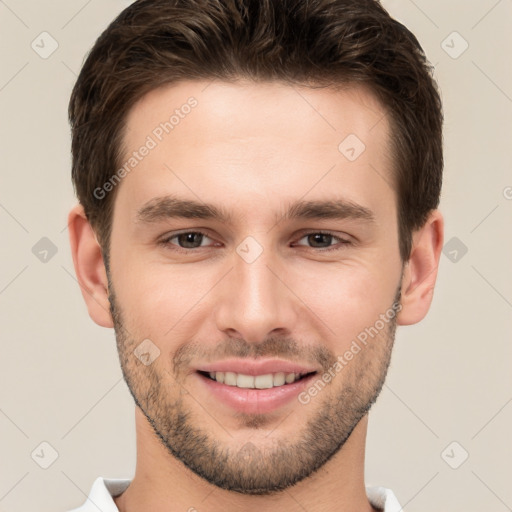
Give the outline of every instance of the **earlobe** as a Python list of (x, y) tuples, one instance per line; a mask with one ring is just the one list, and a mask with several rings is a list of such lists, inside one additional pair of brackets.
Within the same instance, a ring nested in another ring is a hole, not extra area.
[(76, 275), (90, 316), (94, 322), (103, 327), (114, 327), (110, 311), (110, 305), (108, 299), (108, 282), (100, 245), (91, 226), (86, 217), (83, 207), (79, 204), (72, 208), (68, 217), (68, 223), (71, 251)]
[(402, 309), (397, 317), (397, 324), (402, 325), (408, 325), (417, 323), (425, 317), (430, 307), (432, 301), (444, 236), (444, 223), (443, 218), (439, 210), (433, 210), (423, 227), (414, 233), (411, 252), (409, 260), (405, 266), (402, 283), (401, 300)]

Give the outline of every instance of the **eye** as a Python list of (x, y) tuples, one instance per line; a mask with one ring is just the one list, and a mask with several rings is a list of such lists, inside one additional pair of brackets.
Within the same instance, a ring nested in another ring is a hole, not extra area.
[[(201, 231), (186, 231), (188, 232), (175, 233), (168, 236), (159, 241), (159, 245), (181, 252), (187, 252), (204, 247), (208, 247), (208, 244), (201, 244), (207, 239), (212, 240), (207, 234)], [(314, 249), (318, 249), (320, 253), (334, 250), (340, 250), (345, 246), (353, 243), (330, 232), (318, 231), (313, 231), (308, 233), (304, 233), (300, 240), (307, 239), (307, 243), (312, 244), (307, 247)], [(332, 245), (332, 241), (338, 241), (338, 244)], [(296, 244), (300, 246), (305, 244)]]
[[(210, 239), (207, 234), (200, 231), (193, 231), (189, 232), (185, 232), (174, 234), (163, 239), (158, 243), (164, 246), (170, 246), (168, 245), (176, 246), (172, 248), (180, 249), (185, 251), (202, 247), (201, 242), (206, 238)], [(177, 243), (171, 242), (176, 238)]]
[[(312, 249), (321, 249), (321, 252), (323, 252), (342, 249), (344, 245), (349, 245), (352, 243), (348, 240), (340, 237), (329, 232), (319, 231), (315, 231), (313, 232), (305, 233), (300, 240), (301, 240), (306, 238), (308, 242), (312, 244)], [(332, 239), (338, 240), (340, 244), (331, 246)]]

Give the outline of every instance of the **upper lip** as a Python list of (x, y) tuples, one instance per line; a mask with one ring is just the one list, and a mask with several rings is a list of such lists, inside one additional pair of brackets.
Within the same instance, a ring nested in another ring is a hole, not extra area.
[(254, 376), (281, 372), (286, 373), (306, 374), (316, 372), (316, 368), (306, 365), (289, 361), (274, 359), (259, 360), (237, 359), (228, 359), (221, 361), (202, 365), (197, 368), (197, 371), (210, 372), (231, 372)]

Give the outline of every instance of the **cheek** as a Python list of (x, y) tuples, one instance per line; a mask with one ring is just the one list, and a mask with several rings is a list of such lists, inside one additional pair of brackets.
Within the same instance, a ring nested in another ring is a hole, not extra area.
[[(335, 351), (340, 350), (364, 329), (372, 325), (391, 305), (399, 278), (393, 251), (381, 249), (370, 249), (360, 256), (344, 257), (343, 261), (316, 261), (300, 258), (283, 261), (276, 260), (272, 264), (279, 272), (279, 277), (286, 286), (277, 286), (271, 293), (279, 294), (277, 299), (289, 302), (284, 307), (293, 308), (297, 324), (286, 326), (299, 338), (302, 331), (312, 331)], [(214, 329), (214, 312), (229, 288), (240, 293), (240, 283), (228, 275), (223, 277), (232, 265), (233, 261), (205, 261), (186, 264), (166, 264), (143, 251), (129, 250), (113, 251), (112, 264), (112, 277), (117, 298), (130, 331), (134, 337), (154, 339), (158, 343), (172, 343), (173, 339), (188, 337), (195, 331), (209, 325)]]
[(327, 339), (333, 339), (335, 344), (347, 344), (362, 331), (366, 328), (373, 325), (377, 319), (391, 307), (399, 278), (395, 279), (394, 272), (383, 272), (382, 267), (378, 274), (370, 267), (361, 265), (333, 265), (323, 267), (317, 264), (316, 268), (309, 273), (307, 268), (303, 269), (300, 280), (296, 278), (294, 284), (289, 283), (290, 287), (303, 302), (305, 314), (316, 322), (322, 320), (319, 324)]
[(133, 330), (144, 336), (160, 338), (166, 334), (188, 314), (193, 314), (193, 307), (205, 292), (200, 292), (205, 282), (192, 279), (187, 273), (173, 270), (164, 266), (159, 269), (153, 268), (147, 268), (134, 271), (132, 277), (116, 282), (116, 294), (121, 305), (126, 318)]

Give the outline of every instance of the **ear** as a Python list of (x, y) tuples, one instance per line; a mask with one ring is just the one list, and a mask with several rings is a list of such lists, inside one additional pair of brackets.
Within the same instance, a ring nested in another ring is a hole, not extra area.
[(86, 217), (83, 207), (79, 204), (72, 208), (68, 217), (68, 227), (73, 261), (76, 275), (90, 316), (94, 322), (103, 327), (114, 327), (110, 311), (110, 305), (108, 299), (108, 282), (100, 245), (91, 226)]
[(397, 317), (397, 325), (408, 325), (417, 323), (425, 317), (431, 305), (437, 274), (440, 256), (443, 245), (444, 233), (444, 220), (439, 210), (432, 211), (423, 227), (414, 232), (410, 257), (404, 268), (401, 292), (401, 302), (402, 308)]

